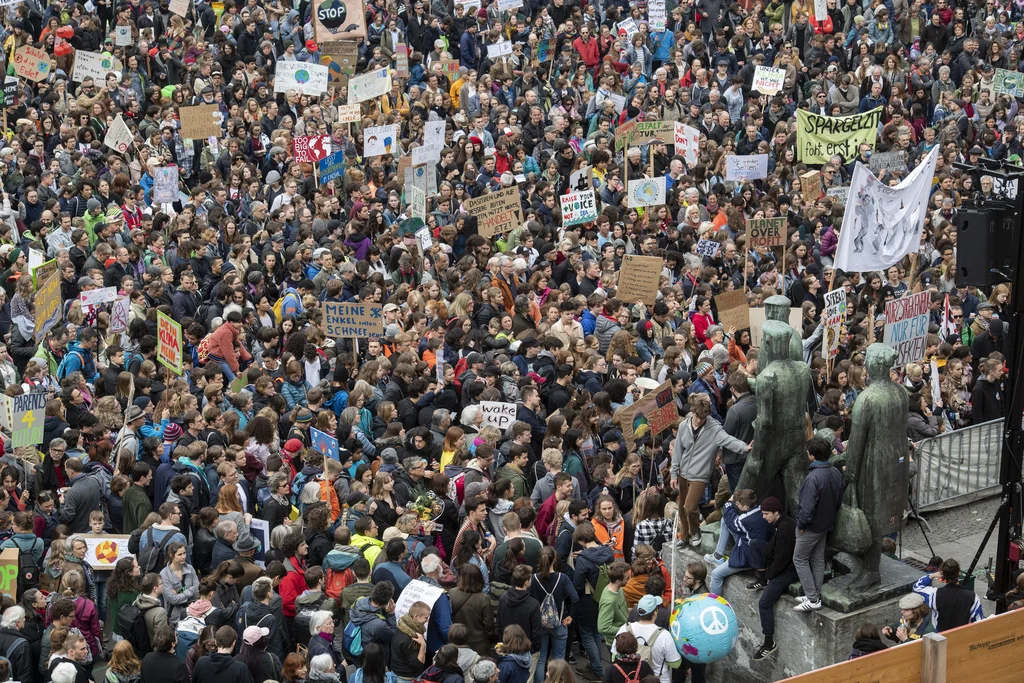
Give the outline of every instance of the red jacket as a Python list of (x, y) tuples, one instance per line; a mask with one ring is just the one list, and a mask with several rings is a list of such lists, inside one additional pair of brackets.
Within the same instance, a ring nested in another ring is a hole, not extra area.
[(552, 494), (541, 506), (538, 512), (535, 525), (539, 539), (547, 539), (550, 528), (554, 522), (555, 510), (557, 502), (555, 494)]
[(586, 65), (589, 70), (597, 67), (600, 61), (600, 49), (596, 39), (591, 37), (589, 41), (585, 42), (580, 38), (575, 39), (572, 44), (574, 49)]
[(288, 572), (279, 585), (279, 593), (282, 599), (282, 608), (284, 616), (294, 618), (296, 614), (295, 600), (307, 589), (304, 574), (305, 567), (299, 563), (295, 557), (291, 557), (286, 560)]
[(251, 360), (251, 356), (239, 340), (239, 331), (231, 324), (226, 322), (208, 336), (208, 348), (211, 355), (226, 362), (233, 372), (237, 374), (239, 370), (239, 361), (246, 361)]

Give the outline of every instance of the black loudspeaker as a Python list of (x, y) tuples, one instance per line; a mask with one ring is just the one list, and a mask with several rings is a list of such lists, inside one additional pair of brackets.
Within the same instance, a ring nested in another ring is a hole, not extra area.
[(953, 221), (958, 231), (957, 248), (957, 268), (955, 281), (958, 286), (988, 286), (1012, 280), (1017, 266), (1016, 262), (1019, 244), (1015, 228), (1018, 219), (1014, 212), (992, 208), (966, 208), (958, 211)]

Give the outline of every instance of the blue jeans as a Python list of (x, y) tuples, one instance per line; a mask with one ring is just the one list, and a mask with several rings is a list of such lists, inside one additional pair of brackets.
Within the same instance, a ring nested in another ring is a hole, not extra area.
[(576, 622), (592, 671), (598, 677), (602, 679), (604, 672), (601, 656), (600, 642), (601, 637), (596, 626), (596, 621), (591, 624), (586, 624), (582, 622)]
[(723, 522), (720, 528), (720, 536), (715, 551), (720, 556), (725, 556), (727, 551), (729, 548), (732, 535), (727, 525)]
[(221, 361), (218, 363), (221, 368), (225, 376), (225, 381), (229, 383), (233, 381), (236, 377), (236, 375), (231, 369), (229, 365), (225, 361)]
[(727, 464), (725, 466), (726, 474), (730, 489), (734, 493), (737, 489), (740, 477), (745, 463), (745, 459), (739, 463)]
[(534, 676), (534, 683), (543, 683), (545, 679), (549, 644), (551, 648), (550, 659), (555, 660), (564, 660), (566, 651), (568, 632), (568, 626), (560, 625), (553, 629), (542, 629), (539, 650), (539, 655)]
[(711, 579), (709, 585), (709, 591), (714, 594), (721, 595), (721, 593), (725, 578), (732, 575), (745, 571), (748, 567), (730, 567), (727, 560), (714, 569), (711, 574)]

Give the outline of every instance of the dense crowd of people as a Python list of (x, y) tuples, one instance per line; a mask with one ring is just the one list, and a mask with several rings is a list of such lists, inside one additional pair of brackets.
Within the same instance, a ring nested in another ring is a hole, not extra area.
[[(176, 2), (26, 0), (6, 5), (1, 38), (8, 79), (0, 169), (0, 385), (5, 395), (46, 394), (42, 441), (14, 448), (7, 417), (0, 489), (1, 547), (20, 549), (17, 601), (5, 597), (0, 628), (0, 674), (23, 683), (87, 683), (100, 670), (110, 683), (157, 682), (547, 683), (704, 681), (704, 665), (683, 658), (667, 631), (673, 578), (660, 555), (679, 513), (682, 544), (718, 543), (703, 561), (679, 567), (680, 595), (762, 589), (760, 660), (774, 654), (774, 605), (793, 581), (805, 586), (800, 611), (820, 610), (825, 536), (841, 496), (842, 477), (828, 460), (842, 451), (853, 405), (868, 384), (864, 351), (882, 338), (885, 302), (916, 292), (931, 293), (925, 355), (894, 372), (909, 394), (908, 442), (1003, 417), (1010, 289), (958, 285), (956, 214), (964, 204), (1010, 190), (957, 164), (1020, 163), (1023, 118), (994, 69), (1017, 70), (1024, 33), (1021, 3), (827, 0), (827, 17), (818, 18), (810, 1), (585, 3), (529, 0), (502, 12), (496, 2), (334, 2), (365, 10), (366, 31), (350, 74), (339, 69), (314, 29), (315, 3), (195, 2), (180, 10)], [(738, 487), (758, 411), (750, 381), (759, 369), (751, 328), (723, 327), (714, 297), (739, 288), (756, 309), (773, 295), (787, 295), (814, 383), (808, 477), (798, 510)], [(846, 208), (836, 192), (873, 153), (903, 152), (903, 161), (877, 173), (894, 185), (936, 147), (940, 152), (918, 251), (879, 272), (843, 272), (832, 268)], [(900, 602), (901, 622), (858, 631), (854, 656), (982, 617), (949, 559)], [(839, 116), (882, 108), (876, 142), (818, 166), (799, 162), (795, 110)], [(615, 131), (631, 121), (680, 121), (700, 131), (696, 164), (660, 140), (625, 146)], [(507, 233), (484, 237), (467, 201), (509, 187), (519, 188), (522, 221)], [(408, 156), (433, 121), (445, 121), (445, 146), (428, 166), (425, 218), (412, 217)], [(323, 304), (337, 301), (381, 306), (381, 332), (359, 339), (330, 337)], [(660, 256), (664, 264), (654, 305), (617, 295), (625, 255)], [(290, 61), (332, 64), (330, 88), (318, 96), (274, 89), (276, 65)], [(667, 382), (679, 417), (659, 434), (626, 426), (636, 402)], [(392, 89), (359, 105), (359, 122), (340, 123), (350, 77), (387, 67)], [(294, 154), (294, 137), (327, 135), (326, 151), (344, 158), (341, 176), (325, 182)], [(842, 289), (848, 301), (836, 358), (822, 350), (824, 294)], [(179, 110), (197, 104), (217, 105), (221, 136), (183, 138)], [(559, 197), (581, 187), (594, 190), (598, 212), (593, 222), (564, 227)], [(159, 312), (183, 327), (182, 373), (160, 362)], [(785, 217), (785, 246), (748, 248), (747, 219)], [(665, 204), (630, 209), (628, 180), (666, 177)], [(726, 182), (726, 158), (767, 153), (767, 178)], [(41, 333), (36, 307), (48, 272), (59, 280), (60, 320)], [(397, 153), (364, 157), (364, 128), (398, 124)], [(43, 50), (52, 62), (39, 81), (11, 76), (27, 45)], [(129, 556), (98, 564), (95, 534), (128, 536)], [(751, 89), (759, 65), (785, 70), (781, 91), (769, 97)], [(107, 77), (73, 79), (77, 54), (103, 53)], [(156, 177), (169, 165), (178, 169), (178, 199), (156, 202)], [(115, 321), (115, 302), (94, 303), (103, 287), (130, 301), (126, 321)], [(495, 423), (484, 402), (513, 404), (515, 420)], [(122, 120), (133, 139), (123, 150), (103, 143)], [(714, 257), (696, 253), (700, 239), (718, 243)], [(804, 187), (810, 169), (820, 170), (821, 188)], [(425, 224), (429, 247), (413, 235)], [(718, 540), (704, 525), (721, 521)]]

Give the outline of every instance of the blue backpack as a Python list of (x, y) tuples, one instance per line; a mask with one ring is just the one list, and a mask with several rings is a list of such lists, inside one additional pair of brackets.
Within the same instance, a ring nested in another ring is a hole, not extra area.
[(68, 368), (69, 363), (68, 362), (73, 355), (77, 356), (80, 362), (80, 368), (84, 368), (85, 364), (85, 356), (80, 350), (69, 350), (62, 359), (57, 369), (57, 379), (62, 380), (66, 378), (70, 372)]
[(358, 661), (361, 657), (363, 653), (362, 631), (361, 626), (350, 620), (343, 632), (343, 639), (342, 643), (344, 655), (354, 661)]

